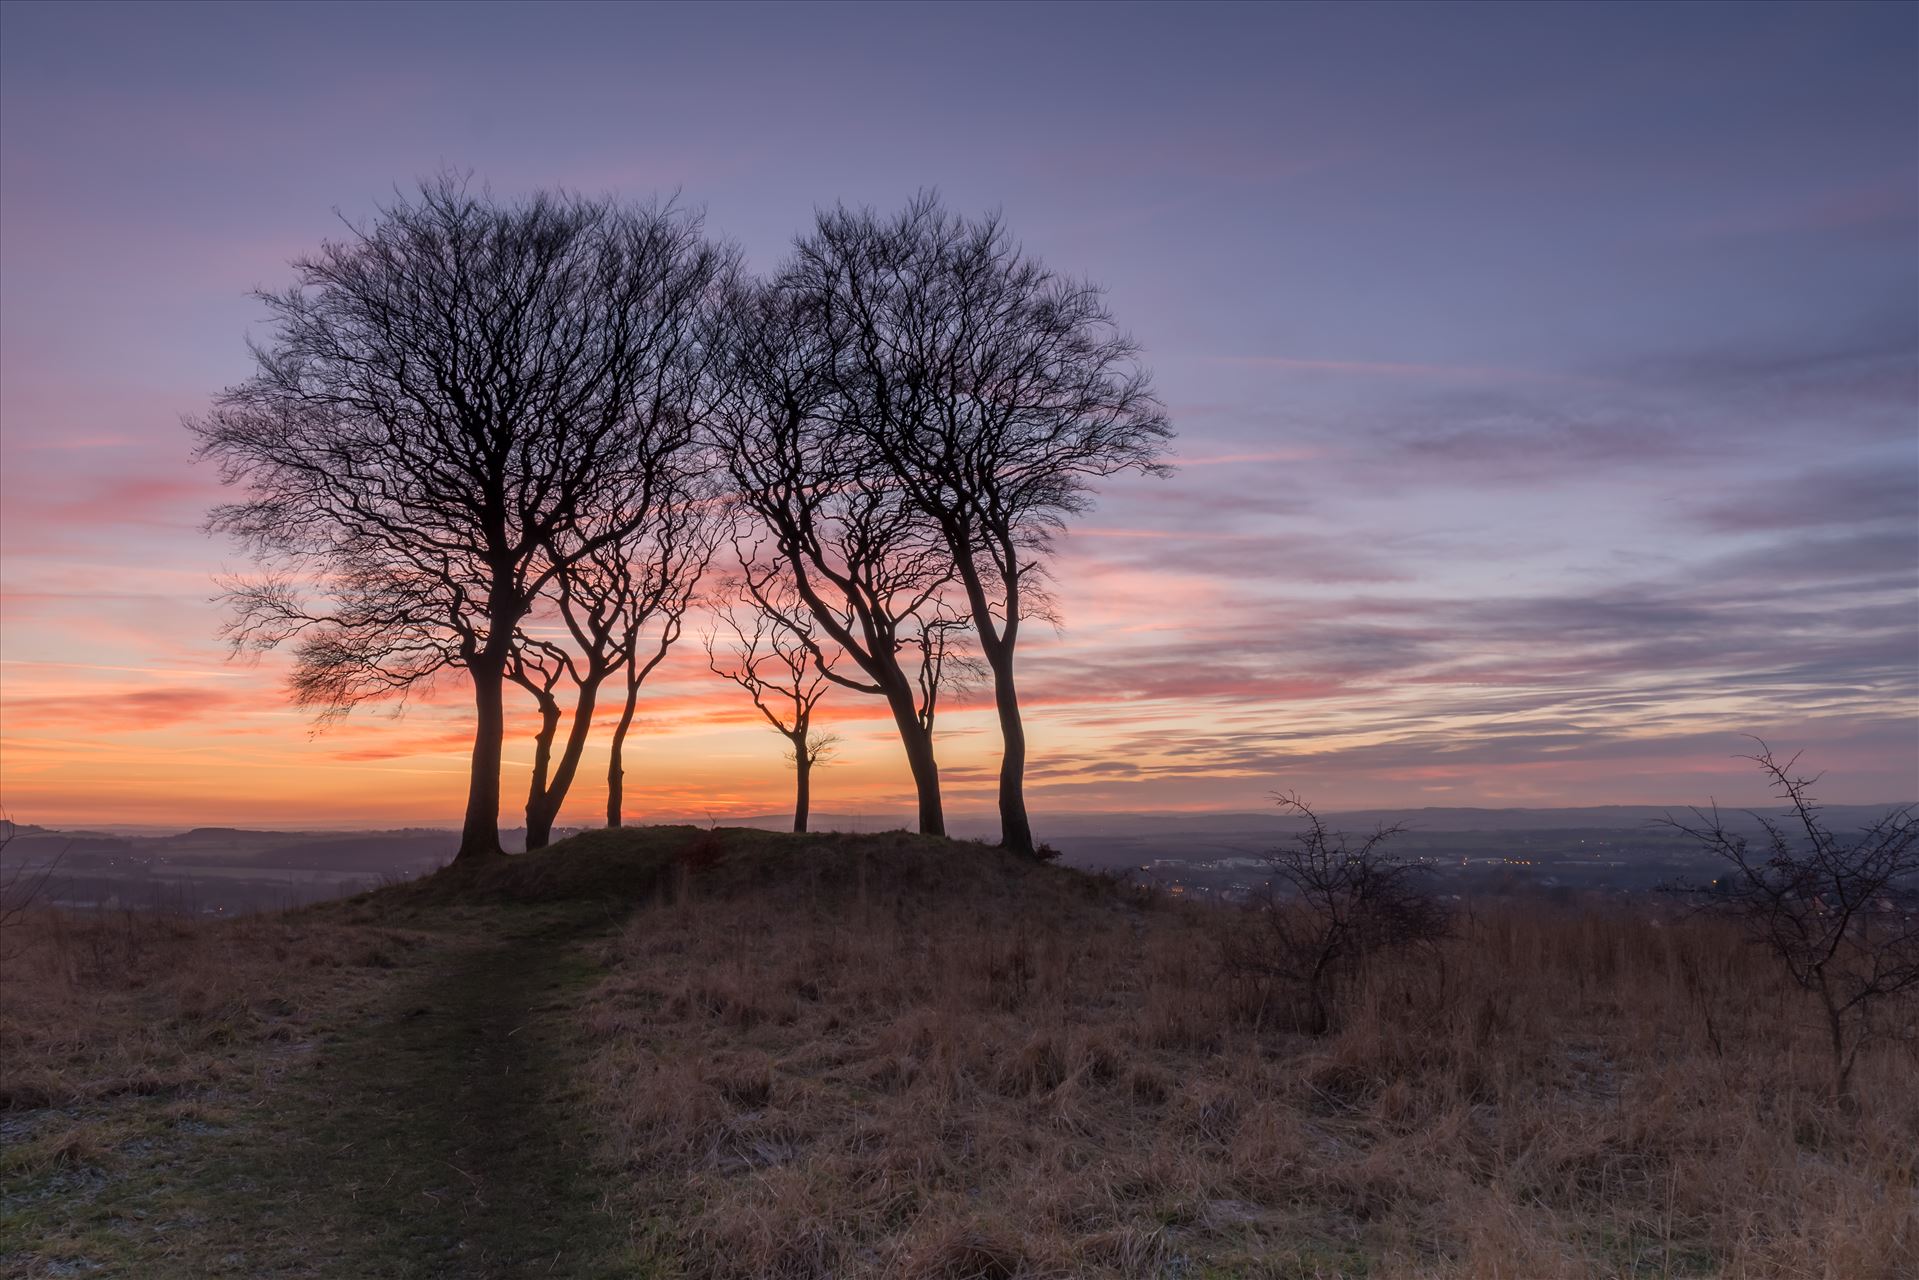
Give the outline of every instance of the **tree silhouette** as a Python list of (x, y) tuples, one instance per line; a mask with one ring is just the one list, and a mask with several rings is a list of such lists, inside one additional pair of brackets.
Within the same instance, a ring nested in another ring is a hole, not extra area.
[(860, 674), (833, 665), (823, 670), (835, 684), (885, 699), (902, 741), (917, 792), (919, 830), (932, 835), (946, 831), (932, 731), (942, 682), (961, 670), (957, 638), (967, 619), (946, 545), (856, 429), (833, 391), (834, 331), (808, 317), (809, 298), (777, 281), (769, 286), (736, 289), (729, 306), (732, 326), (714, 424), (739, 513), (762, 531), (793, 582), (792, 631), (840, 650)]
[(796, 596), (790, 577), (777, 562), (764, 565), (751, 550), (741, 549), (738, 573), (724, 584), (715, 612), (716, 624), (704, 639), (709, 666), (715, 673), (743, 688), (762, 717), (786, 740), (796, 777), (793, 831), (800, 834), (808, 830), (812, 769), (830, 756), (838, 738), (813, 730), (813, 713), (832, 685), (829, 673), (837, 655), (821, 646), (811, 629), (810, 616)]
[(998, 795), (1004, 845), (1026, 855), (1036, 850), (1024, 799), (1026, 745), (1015, 680), (1015, 657), (1023, 620), (1047, 609), (1040, 583), (1056, 532), (1089, 503), (1089, 480), (1127, 470), (1160, 473), (1170, 426), (1138, 361), (1138, 345), (1117, 330), (1096, 286), (1060, 278), (1018, 247), (995, 215), (972, 222), (946, 212), (934, 195), (924, 193), (893, 218), (843, 208), (821, 213), (779, 279), (807, 325), (835, 418), (856, 433), (943, 541), (992, 680), (1003, 745)]
[(260, 575), (230, 584), (230, 637), (240, 650), (295, 643), (294, 698), (327, 717), (374, 698), (400, 696), (451, 667), (471, 679), (477, 720), (459, 859), (497, 855), (504, 682), (525, 620), (543, 591), (573, 565), (623, 540), (643, 518), (646, 458), (690, 445), (700, 417), (713, 287), (731, 268), (731, 257), (702, 240), (699, 219), (669, 208), (633, 209), (567, 195), (542, 194), (508, 207), (448, 176), (382, 210), (372, 225), (295, 262), (296, 285), (258, 295), (274, 321), (271, 340), (253, 348), (256, 371), (189, 427), (242, 499), (215, 509), (209, 520), (257, 558)]
[[(648, 517), (621, 539), (569, 560), (547, 587), (552, 606), (531, 616), (549, 624), (551, 638), (525, 638), (507, 676), (532, 695), (541, 713), (527, 803), (527, 849), (545, 848), (577, 773), (602, 688), (617, 672), (626, 671), (624, 704), (616, 726), (609, 771), (609, 825), (615, 825), (623, 791), (622, 753), (641, 685), (680, 634), (681, 621), (713, 551), (712, 503), (703, 495), (703, 480), (674, 461), (698, 456), (681, 449), (661, 462), (660, 473), (643, 488)], [(568, 730), (556, 755), (553, 749), (562, 714), (557, 689), (572, 689)]]
[(539, 715), (526, 809), (526, 848), (531, 851), (549, 842), (551, 819), (545, 815), (547, 803), (554, 790), (551, 782), (553, 745), (563, 714), (558, 690), (569, 679), (581, 687), (578, 705), (585, 708), (590, 718), (592, 689), (598, 684), (595, 675), (582, 676), (569, 653), (559, 645), (520, 632), (510, 653), (506, 672), (507, 678), (533, 696)]
[(713, 554), (719, 529), (717, 500), (703, 477), (687, 476), (674, 499), (660, 507), (660, 518), (620, 555), (605, 558), (598, 575), (575, 588), (575, 598), (599, 599), (614, 621), (616, 670), (623, 672), (621, 709), (611, 735), (607, 785), (607, 826), (622, 825), (625, 744), (634, 721), (640, 688), (681, 636), (686, 615)]

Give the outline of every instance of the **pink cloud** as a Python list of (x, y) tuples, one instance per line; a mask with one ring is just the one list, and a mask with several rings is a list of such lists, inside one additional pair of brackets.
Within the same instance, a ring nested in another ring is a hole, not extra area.
[(167, 689), (75, 689), (70, 692), (8, 699), (3, 705), (9, 730), (111, 734), (149, 732), (195, 722), (229, 722), (236, 713), (259, 709), (259, 699), (252, 693), (208, 688), (171, 688)]

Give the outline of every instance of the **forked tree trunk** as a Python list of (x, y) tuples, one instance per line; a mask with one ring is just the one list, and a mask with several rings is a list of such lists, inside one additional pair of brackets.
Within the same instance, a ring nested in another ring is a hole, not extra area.
[(536, 752), (535, 788), (529, 797), (527, 850), (543, 848), (551, 842), (552, 830), (573, 782), (589, 735), (599, 687), (605, 678), (603, 674), (589, 677), (581, 683), (568, 737), (548, 779), (547, 768), (551, 761), (551, 746), (560, 715), (557, 702), (542, 706), (543, 722), (542, 736)]
[(875, 654), (862, 649), (861, 640), (837, 620), (800, 569), (800, 561), (794, 560), (796, 590), (829, 636), (852, 656), (886, 700), (900, 734), (917, 793), (919, 831), (923, 834), (945, 836), (945, 830), (938, 772), (930, 730), (920, 723), (914, 687), (905, 675), (890, 644)]
[(530, 852), (544, 846), (550, 839), (551, 818), (545, 804), (553, 743), (560, 717), (558, 702), (548, 694), (536, 692), (541, 718), (541, 726), (535, 738), (535, 748), (526, 807), (526, 830), (525, 849)]

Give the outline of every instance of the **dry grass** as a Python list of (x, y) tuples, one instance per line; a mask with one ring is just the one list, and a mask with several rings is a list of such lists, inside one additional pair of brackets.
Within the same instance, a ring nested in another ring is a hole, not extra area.
[[(660, 1263), (687, 1276), (787, 1277), (1244, 1276), (1504, 1277), (1673, 1276), (1892, 1278), (1919, 1267), (1919, 1095), (1912, 1056), (1887, 1048), (1860, 1067), (1856, 1115), (1829, 1101), (1823, 1048), (1800, 996), (1717, 924), (1515, 909), (1468, 921), (1439, 966), (1428, 961), (1372, 975), (1344, 1007), (1336, 1033), (1314, 1040), (1260, 1027), (1214, 963), (1223, 914), (1148, 904), (1072, 873), (1011, 866), (992, 853), (868, 842), (858, 852), (797, 845), (787, 871), (723, 866), (635, 916), (607, 957), (611, 971), (590, 1008), (589, 1092), (629, 1179), (637, 1237)], [(936, 858), (980, 860), (942, 890)]]
[[(658, 828), (583, 837), (549, 851), (326, 909), (204, 926), (152, 916), (34, 916), (23, 955), (0, 972), (0, 1235), (29, 1243), (0, 1264), (37, 1277), (50, 1257), (122, 1274), (215, 1274), (227, 1239), (258, 1227), (234, 1189), (260, 1185), (277, 1146), (301, 1141), (330, 1160), (327, 1186), (393, 1181), (368, 1161), (382, 1138), (430, 1185), (508, 1102), (480, 1087), (533, 1072), (555, 1111), (503, 1147), (490, 1199), (508, 1236), (602, 1198), (627, 1207), (639, 1274), (693, 1277), (1444, 1277), (1729, 1276), (1870, 1280), (1919, 1274), (1919, 1062), (1891, 1044), (1860, 1063), (1854, 1111), (1830, 1101), (1825, 1050), (1805, 999), (1720, 924), (1514, 908), (1468, 920), (1442, 956), (1373, 972), (1344, 997), (1333, 1034), (1310, 1039), (1259, 1019), (1260, 1002), (1222, 976), (1216, 957), (1232, 916), (1143, 898), (1119, 885), (966, 846), (897, 835), (810, 838)], [(329, 1204), (332, 1256), (361, 1258), (365, 1275), (410, 1230), (399, 1206), (379, 1201), (371, 1224)], [(552, 1133), (592, 1125), (614, 1183)], [(285, 1244), (290, 1275), (317, 1256), (305, 1217)], [(543, 1171), (565, 1167), (591, 1184), (562, 1191)], [(190, 1135), (225, 1126), (217, 1162)], [(594, 984), (583, 1008), (557, 991)]]
[(300, 1040), (313, 996), (322, 989), (329, 1004), (340, 999), (342, 983), (369, 982), (373, 973), (394, 968), (417, 939), (402, 931), (323, 921), (309, 916), (263, 916), (209, 924), (171, 916), (131, 911), (85, 915), (46, 910), (29, 913), (13, 927), (16, 954), (0, 977), (0, 1110), (71, 1108), (125, 1094), (149, 1095), (214, 1087), (237, 1073), (251, 1075), (262, 1065), (258, 1047)]
[(605, 917), (589, 905), (475, 909), (387, 893), (276, 917), (206, 923), (152, 916), (37, 916), (0, 993), (0, 1278), (101, 1274), (161, 1278), (350, 1276), (367, 1280), (413, 1276), (619, 1275), (619, 1232), (596, 1208), (599, 1180), (581, 1156), (591, 1133), (567, 1086), (575, 1052), (573, 997), (596, 973), (581, 962), (581, 933), (605, 930)]
[(246, 1211), (215, 1149), (260, 1124), (277, 1081), (308, 1063), (319, 1027), (347, 1020), (415, 946), (413, 936), (377, 926), (324, 922), (308, 917), (264, 917), (209, 923), (146, 913), (78, 915), (35, 909), (9, 923), (8, 961), (0, 969), (0, 1276), (215, 1274), (207, 1242), (217, 1221)]

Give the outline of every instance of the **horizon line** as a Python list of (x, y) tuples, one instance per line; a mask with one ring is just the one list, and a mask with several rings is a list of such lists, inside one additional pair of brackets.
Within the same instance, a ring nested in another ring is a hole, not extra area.
[[(200, 830), (219, 830), (258, 834), (354, 834), (410, 831), (458, 835), (458, 819), (370, 821), (358, 824), (294, 817), (282, 825), (255, 825), (242, 821), (198, 820), (114, 821), (105, 822), (54, 818), (35, 820), (0, 815), (0, 824), (67, 834), (91, 832), (142, 832), (171, 835)], [(1535, 813), (1544, 815), (1602, 810), (1710, 811), (1712, 803), (1606, 802), (1570, 805), (1487, 805), (1379, 804), (1326, 808), (1323, 817), (1405, 812), (1462, 813)], [(1043, 816), (1060, 820), (1115, 818), (1190, 818), (1261, 817), (1284, 823), (1298, 819), (1276, 808), (1217, 808), (1213, 809), (1098, 809), (1046, 811)], [(724, 827), (790, 823), (791, 813), (777, 811), (724, 814), (663, 813), (622, 823), (629, 828), (675, 825)], [(915, 824), (911, 809), (896, 812), (812, 814), (813, 834), (847, 830), (835, 823), (851, 822), (866, 831), (908, 830)], [(1819, 810), (1858, 809), (1892, 811), (1919, 807), (1918, 798), (1898, 801), (1838, 801), (1818, 804)], [(998, 813), (985, 809), (948, 815), (967, 826), (997, 824)], [(1728, 813), (1791, 811), (1789, 803), (1717, 805)], [(606, 829), (603, 823), (557, 823), (554, 830), (570, 834)], [(523, 824), (502, 826), (502, 832), (523, 832)]]

